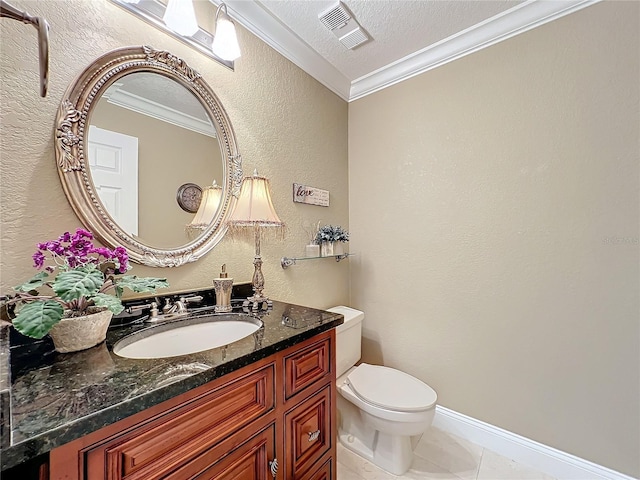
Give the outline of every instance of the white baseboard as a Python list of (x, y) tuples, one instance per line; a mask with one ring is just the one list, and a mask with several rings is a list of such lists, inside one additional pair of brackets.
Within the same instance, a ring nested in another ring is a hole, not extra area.
[(524, 465), (534, 468), (559, 480), (639, 480), (634, 478), (529, 439), (437, 405), (433, 426), (439, 429), (465, 439)]

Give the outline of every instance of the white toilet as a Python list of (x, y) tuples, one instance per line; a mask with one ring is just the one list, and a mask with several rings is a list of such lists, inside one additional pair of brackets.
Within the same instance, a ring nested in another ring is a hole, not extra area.
[(409, 468), (413, 458), (414, 443), (430, 426), (434, 417), (437, 397), (436, 392), (426, 384), (408, 374), (391, 368), (363, 363), (354, 368), (361, 355), (361, 339), (363, 312), (344, 306), (337, 306), (327, 310), (344, 315), (344, 324), (336, 328), (337, 400), (337, 408), (339, 416), (338, 432), (339, 440), (345, 447), (392, 474), (403, 475)]

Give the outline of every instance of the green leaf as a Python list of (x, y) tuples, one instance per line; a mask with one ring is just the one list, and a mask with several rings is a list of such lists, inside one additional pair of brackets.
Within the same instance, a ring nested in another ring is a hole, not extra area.
[(117, 288), (128, 288), (135, 292), (152, 292), (159, 288), (164, 288), (169, 287), (169, 284), (165, 278), (156, 278), (152, 277), (140, 278), (130, 275), (125, 275), (116, 279)]
[(61, 273), (56, 278), (52, 287), (57, 296), (61, 298), (63, 301), (68, 302), (81, 297), (92, 297), (99, 291), (104, 281), (102, 273), (94, 267), (81, 267)]
[(92, 297), (95, 305), (99, 307), (105, 307), (112, 311), (114, 315), (121, 313), (124, 309), (120, 300), (120, 299), (112, 295), (107, 294), (103, 293), (99, 293)]
[(28, 292), (36, 289), (44, 285), (49, 275), (46, 271), (41, 271), (29, 280), (21, 285), (14, 287), (14, 290), (24, 292)]
[(51, 329), (54, 325), (60, 321), (63, 315), (63, 307), (57, 302), (53, 300), (47, 300), (45, 301), (35, 301), (24, 305), (20, 310), (12, 322), (15, 328), (24, 335), (34, 338), (39, 339), (45, 336)]

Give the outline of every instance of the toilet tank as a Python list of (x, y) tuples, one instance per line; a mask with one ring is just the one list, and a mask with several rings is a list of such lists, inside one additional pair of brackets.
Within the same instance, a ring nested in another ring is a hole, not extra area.
[(327, 311), (344, 315), (344, 323), (336, 328), (336, 364), (337, 366), (336, 377), (340, 376), (357, 363), (361, 356), (362, 321), (364, 317), (364, 312), (344, 306), (337, 306), (327, 309)]

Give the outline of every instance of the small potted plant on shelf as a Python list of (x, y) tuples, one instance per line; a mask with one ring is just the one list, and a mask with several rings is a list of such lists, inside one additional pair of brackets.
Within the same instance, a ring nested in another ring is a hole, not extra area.
[(11, 320), (15, 329), (24, 335), (39, 339), (49, 333), (58, 352), (79, 351), (96, 345), (104, 340), (112, 315), (120, 313), (123, 309), (120, 298), (125, 287), (135, 292), (153, 292), (158, 288), (169, 287), (165, 278), (141, 278), (125, 274), (129, 267), (126, 249), (118, 247), (113, 250), (93, 245), (93, 233), (78, 228), (74, 234), (66, 232), (56, 240), (37, 244), (37, 250), (33, 256), (34, 267), (40, 271), (24, 284), (14, 287), (16, 294), (8, 297), (1, 304), (16, 316)]
[(349, 242), (349, 233), (340, 226), (326, 225), (320, 228), (319, 228), (315, 238), (315, 243), (320, 245), (321, 252), (321, 256), (344, 255), (344, 242)]

